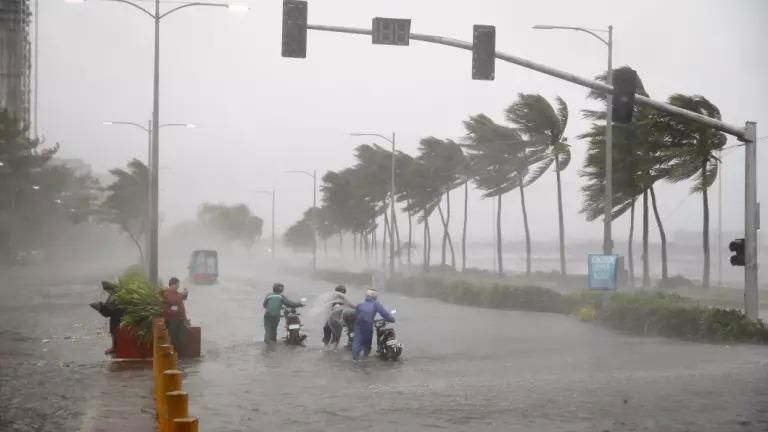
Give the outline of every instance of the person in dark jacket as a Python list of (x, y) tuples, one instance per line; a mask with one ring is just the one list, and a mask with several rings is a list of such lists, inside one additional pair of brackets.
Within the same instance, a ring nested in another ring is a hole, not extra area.
[(276, 282), (273, 286), (273, 292), (265, 297), (263, 304), (265, 310), (264, 317), (264, 323), (265, 333), (264, 340), (265, 344), (277, 343), (277, 331), (280, 321), (283, 306), (295, 308), (304, 307), (302, 303), (292, 301), (288, 299), (283, 295), (284, 287), (282, 283)]
[(354, 360), (358, 360), (362, 352), (366, 357), (370, 354), (372, 342), (374, 323), (375, 318), (377, 314), (388, 322), (394, 323), (395, 319), (382, 304), (377, 301), (378, 294), (377, 290), (369, 289), (363, 303), (356, 306), (356, 316), (352, 352)]

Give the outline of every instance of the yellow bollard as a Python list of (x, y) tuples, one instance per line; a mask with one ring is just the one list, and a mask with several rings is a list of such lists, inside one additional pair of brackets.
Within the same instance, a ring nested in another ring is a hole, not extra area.
[(173, 429), (169, 432), (198, 432), (198, 419), (195, 417), (187, 417), (183, 418), (178, 418), (173, 420)]
[(161, 425), (161, 431), (165, 431), (169, 432), (172, 430), (174, 418), (175, 419), (188, 417), (188, 394), (183, 391), (174, 391), (165, 393), (165, 415), (163, 421), (164, 425)]
[(167, 370), (163, 373), (162, 382), (162, 386), (163, 394), (174, 391), (178, 391), (181, 390), (183, 373), (178, 370), (173, 369), (171, 370)]
[(162, 374), (168, 370), (177, 370), (177, 356), (173, 349), (172, 345), (165, 344), (160, 346), (158, 374), (156, 381), (155, 393), (156, 401), (156, 412), (158, 421), (162, 421), (162, 413), (164, 412), (165, 400), (164, 393), (162, 390)]

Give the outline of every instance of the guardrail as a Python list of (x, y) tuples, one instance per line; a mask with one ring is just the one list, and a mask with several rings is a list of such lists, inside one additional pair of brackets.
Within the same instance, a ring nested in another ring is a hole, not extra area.
[(183, 372), (178, 369), (178, 355), (171, 342), (164, 320), (160, 318), (153, 321), (153, 377), (155, 396), (157, 422), (159, 432), (198, 432), (198, 418), (189, 416), (188, 403), (188, 394), (182, 390)]

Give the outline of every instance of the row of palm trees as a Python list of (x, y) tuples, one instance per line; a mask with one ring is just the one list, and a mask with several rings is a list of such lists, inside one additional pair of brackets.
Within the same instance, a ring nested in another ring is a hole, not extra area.
[[(464, 217), (461, 241), (461, 270), (466, 269), (467, 199), (471, 182), (488, 199), (496, 199), (496, 252), (498, 273), (503, 273), (502, 229), (502, 196), (515, 190), (519, 192), (526, 248), (526, 274), (531, 274), (531, 241), (526, 204), (526, 189), (549, 171), (556, 176), (560, 266), (561, 275), (566, 275), (566, 252), (561, 180), (561, 173), (571, 165), (571, 149), (565, 134), (569, 117), (568, 105), (558, 96), (552, 104), (540, 94), (522, 94), (504, 111), (506, 124), (498, 123), (485, 114), (471, 116), (464, 123), (466, 135), (457, 140), (429, 137), (422, 139), (416, 157), (399, 151), (396, 155), (397, 203), (407, 216), (408, 230), (404, 257), (411, 266), (414, 221), (423, 224), (423, 266), (426, 271), (431, 267), (431, 243), (430, 217), (437, 211), (442, 228), (440, 264), (457, 268), (455, 246), (449, 228), (451, 221), (451, 192), (464, 189)], [(701, 193), (703, 202), (703, 241), (704, 259), (703, 286), (709, 286), (709, 215), (707, 190), (716, 180), (718, 164), (717, 152), (725, 146), (726, 138), (722, 133), (686, 120), (637, 106), (632, 125), (614, 125), (614, 218), (630, 212), (629, 264), (633, 282), (632, 246), (635, 209), (638, 200), (642, 198), (643, 218), (643, 285), (650, 285), (648, 255), (649, 198), (662, 242), (662, 279), (668, 276), (666, 236), (658, 209), (654, 187), (659, 181), (674, 182), (693, 180), (692, 193)], [(304, 215), (316, 226), (322, 239), (345, 232), (353, 234), (355, 253), (375, 254), (379, 221), (383, 229), (383, 251), (390, 233), (396, 240), (399, 251), (402, 244), (398, 223), (387, 212), (392, 154), (378, 145), (360, 145), (355, 150), (356, 165), (339, 171), (329, 171), (322, 178), (322, 207)], [(582, 213), (591, 221), (603, 216), (605, 111), (584, 110), (583, 116), (592, 121), (590, 129), (577, 137), (588, 144), (587, 154), (580, 175), (586, 180)], [(720, 119), (719, 109), (704, 97), (675, 94), (668, 99), (670, 103), (695, 112)], [(605, 104), (605, 96), (594, 92), (588, 96)], [(639, 80), (637, 89), (646, 94)]]

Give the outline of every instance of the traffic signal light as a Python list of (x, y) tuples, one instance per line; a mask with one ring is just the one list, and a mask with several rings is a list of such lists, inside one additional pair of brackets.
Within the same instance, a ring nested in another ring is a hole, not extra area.
[(495, 26), (485, 25), (473, 25), (473, 32), (472, 63), (472, 80), (495, 80)]
[(282, 57), (299, 58), (306, 58), (307, 34), (307, 1), (295, 0), (283, 0), (283, 7), (282, 44)]
[(637, 83), (637, 74), (635, 70), (625, 67), (613, 71), (612, 76), (612, 83), (614, 89), (612, 111), (613, 121), (617, 123), (626, 124), (631, 123), (634, 110), (635, 95)]
[(730, 261), (731, 265), (736, 266), (745, 266), (745, 247), (743, 238), (732, 240), (729, 245), (729, 251), (736, 253), (730, 257)]
[(411, 20), (409, 19), (401, 19), (374, 17), (372, 23), (372, 44), (397, 45), (409, 45)]

